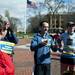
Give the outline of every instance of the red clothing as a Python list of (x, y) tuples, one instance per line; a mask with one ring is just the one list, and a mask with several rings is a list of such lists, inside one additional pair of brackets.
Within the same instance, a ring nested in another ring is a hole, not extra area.
[(53, 36), (56, 40), (60, 39), (60, 35), (57, 34)]
[(61, 46), (61, 38), (59, 34), (56, 34), (53, 36), (57, 43), (60, 48)]
[(14, 75), (14, 65), (10, 55), (9, 55), (6, 53), (0, 51), (0, 75)]

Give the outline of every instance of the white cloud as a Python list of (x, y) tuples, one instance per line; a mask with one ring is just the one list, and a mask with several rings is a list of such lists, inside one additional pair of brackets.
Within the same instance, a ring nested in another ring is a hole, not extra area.
[(5, 0), (7, 1), (4, 0), (0, 1), (0, 14), (4, 14), (5, 10), (9, 10), (11, 16), (12, 14), (18, 16), (19, 16), (19, 15), (24, 13), (25, 11), (25, 5), (24, 7), (25, 3), (25, 0), (12, 0), (14, 1), (10, 0)]
[[(5, 11), (6, 10), (8, 10), (10, 14), (11, 17), (16, 17), (20, 19), (22, 20), (20, 21), (24, 22), (25, 17), (25, 13), (26, 11), (25, 10), (25, 6), (26, 0), (1, 0), (0, 3), (0, 15), (1, 13), (4, 17)], [(25, 24), (23, 23), (22, 23), (23, 25)]]

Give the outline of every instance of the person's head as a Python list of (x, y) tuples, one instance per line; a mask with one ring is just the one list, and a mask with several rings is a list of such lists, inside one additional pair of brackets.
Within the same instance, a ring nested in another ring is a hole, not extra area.
[(0, 27), (0, 36), (1, 34), (4, 38), (6, 36), (7, 32), (6, 28), (4, 27)]
[(69, 33), (71, 33), (75, 31), (75, 23), (73, 22), (68, 22), (67, 25), (67, 29)]
[(6, 29), (8, 34), (10, 33), (8, 32), (13, 32), (12, 27), (11, 29), (11, 25), (9, 21), (4, 21), (4, 25), (3, 25)]
[(4, 25), (6, 28), (7, 30), (10, 26), (10, 22), (8, 21), (4, 21)]
[(44, 33), (48, 32), (49, 28), (49, 25), (47, 21), (43, 21), (41, 22), (40, 23), (40, 30), (43, 34)]

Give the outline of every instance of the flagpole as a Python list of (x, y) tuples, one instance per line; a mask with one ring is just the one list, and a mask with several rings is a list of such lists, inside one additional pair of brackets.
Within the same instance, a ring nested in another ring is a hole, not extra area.
[(27, 0), (25, 0), (25, 22), (24, 31), (26, 35), (26, 17), (27, 5)]

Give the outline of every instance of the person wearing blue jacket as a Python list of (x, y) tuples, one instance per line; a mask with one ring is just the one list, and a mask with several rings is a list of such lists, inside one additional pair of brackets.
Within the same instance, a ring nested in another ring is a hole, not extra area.
[(49, 35), (48, 30), (49, 30), (49, 26), (48, 22), (44, 21), (43, 20), (40, 24), (39, 28), (40, 28), (38, 33), (35, 34), (33, 40), (32, 38), (30, 49), (31, 47), (31, 51), (34, 51), (34, 61), (35, 65), (34, 70), (34, 75), (51, 75), (50, 68), (51, 64), (51, 60), (50, 53), (51, 48), (55, 51), (58, 49), (54, 48), (55, 42), (54, 44), (53, 38)]

